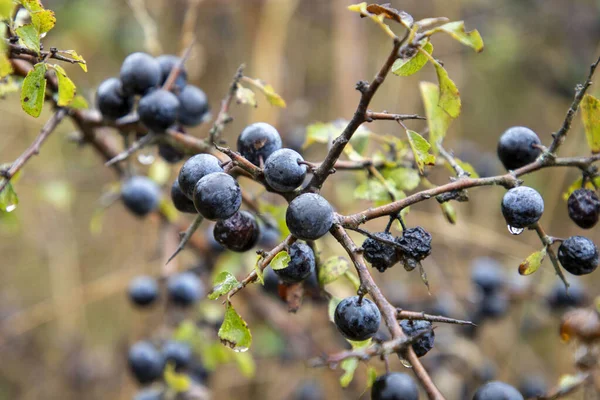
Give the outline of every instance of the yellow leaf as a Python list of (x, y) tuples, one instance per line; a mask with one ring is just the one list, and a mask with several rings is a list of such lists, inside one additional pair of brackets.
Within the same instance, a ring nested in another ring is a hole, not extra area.
[(472, 48), (477, 52), (481, 52), (484, 48), (484, 44), (480, 34), (477, 30), (466, 32), (465, 27), (464, 21), (456, 21), (447, 23), (432, 30), (431, 33), (440, 32), (445, 32), (463, 44), (468, 46)]
[(75, 96), (76, 90), (75, 84), (72, 81), (67, 75), (65, 70), (59, 65), (53, 65), (49, 66), (55, 70), (58, 81), (58, 99), (57, 104), (62, 107), (67, 106), (71, 103)]
[(189, 376), (185, 374), (180, 374), (175, 371), (175, 367), (173, 363), (168, 363), (164, 371), (164, 378), (166, 383), (168, 387), (177, 393), (182, 393), (188, 391), (191, 385), (191, 382)]
[(588, 94), (586, 94), (583, 99), (581, 105), (582, 113), (581, 113), (588, 144), (593, 154), (600, 153), (600, 100)]
[(525, 276), (530, 275), (537, 271), (541, 265), (547, 253), (547, 249), (545, 246), (543, 249), (532, 254), (525, 259), (519, 266), (518, 273)]

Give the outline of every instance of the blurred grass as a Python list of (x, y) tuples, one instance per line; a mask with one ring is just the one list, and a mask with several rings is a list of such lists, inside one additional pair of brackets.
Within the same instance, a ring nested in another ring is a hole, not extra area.
[[(123, 291), (130, 277), (139, 273), (159, 273), (162, 261), (156, 256), (157, 224), (135, 219), (118, 204), (106, 211), (101, 234), (92, 235), (88, 226), (103, 190), (115, 178), (89, 148), (80, 148), (65, 139), (74, 128), (67, 123), (57, 130), (27, 167), (16, 187), (21, 201), (16, 211), (0, 223), (0, 252), (3, 256), (0, 286), (0, 399), (129, 399), (135, 388), (125, 370), (126, 344), (150, 334), (161, 321), (160, 312), (142, 316), (128, 305)], [(390, 45), (376, 26), (344, 10), (351, 1), (289, 0), (205, 0), (189, 2), (198, 6), (197, 41), (188, 66), (190, 80), (205, 90), (215, 111), (237, 66), (245, 61), (248, 75), (269, 81), (289, 104), (285, 110), (269, 107), (261, 97), (258, 110), (234, 107), (235, 120), (227, 129), (225, 137), (232, 144), (242, 128), (250, 122), (267, 121), (276, 125), (287, 143), (298, 142), (299, 129), (313, 122), (351, 117), (359, 97), (353, 86), (359, 79), (372, 79)], [(479, 55), (442, 36), (434, 39), (436, 57), (441, 59), (461, 91), (464, 111), (448, 132), (446, 147), (459, 153), (469, 142), (475, 149), (467, 161), (477, 164), (495, 157), (495, 144), (500, 133), (512, 125), (525, 125), (535, 130), (545, 143), (561, 123), (572, 96), (572, 90), (600, 51), (600, 7), (596, 1), (482, 0), (392, 2), (419, 18), (439, 16), (465, 20), (469, 29), (479, 29), (487, 46)], [(434, 252), (425, 263), (435, 293), (454, 288), (462, 295), (469, 293), (469, 261), (476, 255), (493, 255), (513, 271), (521, 260), (540, 246), (536, 237), (529, 232), (517, 237), (509, 236), (498, 209), (502, 188), (471, 189), (469, 203), (455, 205), (459, 220), (457, 226), (448, 225), (434, 202), (415, 206), (407, 218), (408, 225), (422, 225), (434, 234)], [(62, 49), (75, 49), (89, 61), (87, 75), (74, 66), (65, 66), (81, 93), (93, 102), (94, 88), (106, 77), (118, 75), (120, 63), (128, 53), (144, 49), (144, 34), (126, 1), (45, 0), (45, 5), (56, 12), (58, 23), (43, 43)], [(526, 369), (539, 369), (550, 381), (571, 370), (571, 346), (559, 343), (555, 321), (536, 305), (528, 302), (515, 308), (509, 317), (486, 327), (477, 342), (485, 354), (496, 360), (501, 378), (515, 383)], [(211, 384), (216, 398), (286, 399), (303, 377), (320, 381), (331, 398), (358, 398), (364, 389), (364, 367), (360, 366), (355, 383), (345, 391), (336, 383), (339, 372), (309, 369), (300, 361), (283, 362), (276, 358), (259, 359), (257, 379), (241, 378), (234, 365), (220, 367)], [(582, 232), (568, 220), (561, 193), (576, 176), (576, 170), (550, 169), (526, 178), (526, 183), (541, 191), (547, 204), (542, 223), (550, 234), (563, 237)], [(0, 101), (4, 140), (0, 144), (0, 161), (11, 162), (31, 142), (50, 113), (47, 109), (37, 121), (19, 110), (17, 95)], [(419, 75), (401, 79), (391, 75), (374, 100), (371, 109), (403, 113), (423, 113), (417, 82), (436, 79), (433, 69), (427, 66)], [(176, 53), (181, 49), (180, 33), (188, 1), (145, 0), (157, 28), (159, 44), (165, 52)], [(376, 277), (390, 297), (428, 296), (417, 275), (398, 270)], [(349, 200), (353, 174), (335, 174), (325, 188), (341, 212), (351, 212), (368, 205)], [(320, 320), (311, 336), (326, 341), (328, 352), (341, 348), (340, 343), (330, 339), (332, 330), (321, 308), (307, 306), (289, 320), (304, 324)], [(584, 154), (587, 149), (578, 117), (561, 154)], [(521, 320), (535, 318), (545, 320), (548, 327), (532, 336), (519, 331)], [(530, 279), (545, 289), (556, 281), (549, 262)], [(400, 134), (395, 123), (381, 122), (369, 125), (377, 133)], [(326, 150), (313, 145), (304, 157), (312, 162), (321, 158)], [(584, 281), (592, 296), (600, 294), (597, 275)], [(192, 255), (185, 253), (179, 263), (180, 269), (194, 262)], [(432, 174), (432, 182), (446, 182), (447, 171)], [(453, 330), (440, 327), (437, 340), (441, 343)], [(67, 193), (52, 202), (47, 195), (59, 189)], [(192, 129), (192, 135), (205, 136), (208, 126)], [(337, 253), (339, 247), (329, 240), (322, 247)], [(600, 243), (596, 229), (585, 233)], [(416, 121), (410, 126), (418, 130), (425, 126)], [(592, 86), (591, 93), (600, 95), (600, 88)]]

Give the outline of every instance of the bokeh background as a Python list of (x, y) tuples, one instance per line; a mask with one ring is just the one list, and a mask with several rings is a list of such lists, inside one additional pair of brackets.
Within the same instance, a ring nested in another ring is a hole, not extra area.
[[(21, 201), (15, 211), (0, 216), (0, 399), (130, 399), (137, 389), (126, 369), (127, 347), (136, 340), (164, 335), (170, 321), (161, 305), (151, 312), (134, 311), (124, 294), (129, 280), (137, 274), (161, 274), (166, 254), (176, 245), (176, 232), (153, 219), (137, 220), (118, 203), (100, 214), (99, 199), (114, 185), (115, 177), (91, 149), (71, 141), (75, 128), (65, 121), (43, 147), (42, 152), (29, 163), (15, 187)], [(349, 0), (44, 0), (45, 7), (55, 11), (58, 23), (43, 41), (47, 48), (76, 49), (88, 61), (89, 73), (67, 64), (67, 71), (91, 104), (96, 86), (107, 77), (117, 75), (123, 58), (131, 52), (178, 53), (195, 37), (196, 41), (187, 67), (190, 81), (205, 90), (215, 111), (237, 67), (245, 62), (247, 75), (264, 79), (288, 102), (285, 109), (272, 108), (259, 96), (259, 107), (233, 106), (234, 122), (227, 127), (225, 137), (231, 144), (246, 124), (263, 120), (277, 126), (288, 146), (301, 145), (306, 125), (351, 117), (359, 97), (353, 86), (360, 79), (370, 80), (387, 55), (391, 43), (375, 25), (346, 10)], [(535, 130), (546, 144), (560, 126), (574, 90), (600, 52), (600, 4), (595, 0), (392, 0), (392, 6), (409, 12), (417, 19), (436, 16), (465, 21), (468, 29), (478, 28), (486, 44), (480, 55), (441, 35), (434, 37), (435, 52), (460, 89), (464, 110), (447, 135), (446, 146), (482, 172), (502, 173), (494, 152), (498, 136), (511, 125), (525, 125)], [(504, 265), (508, 279), (530, 295), (515, 301), (507, 317), (483, 325), (475, 337), (467, 340), (456, 327), (436, 327), (437, 347), (422, 360), (433, 369), (434, 380), (450, 398), (462, 399), (464, 378), (470, 385), (489, 374), (517, 385), (524, 374), (540, 375), (551, 385), (564, 373), (572, 373), (574, 345), (559, 341), (557, 313), (547, 307), (544, 297), (558, 281), (548, 260), (535, 275), (526, 278), (516, 275), (517, 264), (541, 246), (535, 233), (510, 236), (500, 213), (501, 188), (472, 188), (469, 203), (455, 204), (459, 221), (450, 226), (433, 200), (413, 207), (405, 220), (412, 226), (421, 225), (433, 234), (434, 253), (423, 263), (430, 277), (431, 297), (415, 272), (409, 274), (398, 267), (376, 277), (387, 296), (400, 306), (417, 310), (443, 303), (449, 316), (465, 318), (477, 300), (469, 276), (473, 258), (490, 255)], [(307, 383), (321, 391), (323, 398), (365, 399), (366, 367), (361, 364), (350, 387), (341, 390), (338, 381), (341, 371), (309, 368), (305, 360), (346, 347), (327, 318), (326, 302), (306, 301), (298, 314), (287, 314), (283, 304), (265, 295), (257, 284), (233, 301), (254, 332), (255, 377), (243, 376), (233, 359), (218, 366), (207, 382), (214, 399), (293, 399)], [(548, 233), (561, 237), (585, 233), (600, 244), (597, 228), (584, 233), (568, 219), (562, 193), (578, 176), (574, 169), (544, 170), (524, 180), (543, 194), (547, 208), (541, 222)], [(47, 108), (38, 120), (20, 111), (18, 95), (13, 94), (0, 101), (0, 162), (11, 162), (30, 144), (51, 112)], [(434, 70), (429, 66), (410, 78), (389, 77), (372, 103), (372, 110), (423, 114), (418, 82), (436, 80)], [(337, 173), (323, 189), (341, 213), (352, 213), (369, 205), (352, 199), (352, 189), (365, 172)], [(579, 155), (588, 152), (579, 116), (560, 154)], [(182, 269), (200, 265), (209, 283), (211, 266), (198, 260), (194, 253), (186, 250), (171, 268)], [(220, 257), (215, 263), (229, 263), (240, 278), (255, 259), (252, 252), (240, 258)], [(373, 132), (402, 136), (399, 125), (381, 120), (368, 126)], [(580, 280), (590, 299), (599, 294), (597, 273)], [(306, 160), (319, 161), (327, 149), (316, 144), (303, 153)], [(342, 253), (342, 249), (328, 238), (322, 241), (323, 257)], [(448, 172), (442, 167), (428, 177), (437, 184), (448, 182)], [(459, 353), (458, 361), (439, 362), (435, 353)], [(340, 295), (352, 294), (348, 287), (340, 284), (330, 289)], [(207, 134), (207, 124), (189, 131), (200, 138)], [(412, 129), (423, 130), (425, 123), (409, 122)], [(398, 360), (392, 360), (392, 369), (404, 370)], [(377, 222), (367, 225), (372, 230), (384, 227)], [(599, 87), (591, 87), (591, 94), (600, 95)], [(136, 163), (143, 174), (149, 167)], [(381, 373), (382, 362), (372, 362)], [(179, 166), (170, 169), (174, 178)], [(280, 201), (265, 195), (265, 201)]]

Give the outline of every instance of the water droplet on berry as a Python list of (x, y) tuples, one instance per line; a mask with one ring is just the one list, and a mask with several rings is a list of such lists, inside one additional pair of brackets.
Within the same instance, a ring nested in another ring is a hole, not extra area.
[(137, 158), (140, 163), (144, 165), (151, 165), (155, 160), (155, 158), (153, 154), (149, 153), (143, 154), (145, 153), (142, 153), (138, 154)]
[(519, 228), (513, 227), (509, 225), (507, 225), (508, 231), (513, 235), (520, 235), (524, 230), (524, 228)]
[(407, 360), (401, 357), (400, 356), (400, 361), (403, 366), (407, 368), (411, 368), (413, 367), (411, 363)]

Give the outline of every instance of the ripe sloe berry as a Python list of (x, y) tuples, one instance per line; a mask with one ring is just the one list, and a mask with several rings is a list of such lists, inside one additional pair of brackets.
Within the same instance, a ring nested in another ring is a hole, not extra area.
[(198, 181), (208, 174), (216, 172), (223, 172), (223, 170), (218, 159), (214, 156), (209, 154), (198, 154), (191, 157), (185, 162), (180, 170), (178, 177), (178, 181), (181, 189), (188, 198), (193, 199), (194, 188)]
[(158, 61), (148, 54), (140, 52), (136, 52), (131, 54), (124, 59), (120, 72), (120, 77), (123, 87), (124, 93), (131, 95), (144, 95), (149, 89), (157, 87), (160, 82), (161, 76), (161, 70)]
[(494, 259), (487, 257), (481, 257), (474, 260), (472, 269), (471, 278), (472, 282), (480, 288), (484, 294), (489, 294), (497, 292), (503, 288), (505, 284), (505, 276), (502, 267), (499, 262)]
[(289, 203), (286, 213), (286, 223), (290, 231), (296, 238), (304, 240), (315, 240), (326, 234), (332, 226), (334, 213), (332, 208), (328, 201), (319, 195), (312, 193), (306, 193), (297, 197)]
[[(158, 63), (160, 68), (161, 73), (160, 86), (164, 85), (169, 75), (174, 67), (179, 63), (181, 59), (174, 55), (162, 55), (155, 58)], [(187, 81), (187, 72), (183, 65), (175, 81), (174, 86), (180, 90), (186, 85)]]
[(508, 311), (510, 305), (509, 300), (507, 296), (501, 293), (491, 293), (483, 296), (478, 305), (478, 316), (482, 318), (493, 319), (497, 319), (503, 317)]
[(216, 172), (207, 175), (198, 181), (194, 190), (194, 196), (193, 201), (196, 208), (203, 217), (210, 220), (226, 219), (232, 216), (239, 210), (242, 200), (241, 190), (239, 184), (234, 178), (227, 174), (222, 172)]
[(185, 156), (185, 154), (176, 148), (166, 143), (162, 143), (158, 145), (158, 153), (160, 157), (168, 163), (173, 164), (177, 163), (182, 160)]
[(533, 145), (541, 145), (540, 140), (536, 133), (530, 129), (525, 127), (518, 126), (510, 128), (504, 132), (500, 138), (497, 149), (498, 156), (507, 170), (515, 170), (534, 161), (541, 153), (541, 149)]
[(141, 307), (147, 306), (155, 302), (159, 295), (159, 289), (157, 281), (153, 278), (149, 276), (138, 276), (131, 281), (128, 288), (128, 294), (131, 301), (134, 304)]
[(187, 84), (178, 95), (179, 103), (180, 101), (179, 120), (180, 123), (187, 126), (195, 126), (203, 122), (208, 116), (209, 108), (207, 96), (204, 91), (193, 85)]
[(138, 382), (142, 384), (150, 383), (160, 378), (163, 371), (165, 362), (163, 357), (160, 353), (151, 343), (145, 341), (141, 341), (136, 343), (129, 349), (128, 360), (129, 369)]
[(529, 187), (524, 186), (520, 186), (508, 190), (503, 197), (501, 205), (502, 213), (508, 225), (515, 228), (525, 228), (537, 222), (542, 216), (544, 209), (544, 202), (542, 196), (535, 190)]
[(567, 308), (581, 307), (586, 305), (587, 297), (584, 289), (581, 284), (575, 281), (576, 282), (570, 282), (570, 286), (568, 292), (562, 282), (556, 282), (546, 297), (546, 302), (552, 311), (561, 311)]
[(306, 165), (298, 164), (303, 160), (302, 156), (293, 150), (284, 148), (277, 150), (270, 155), (265, 162), (264, 171), (265, 178), (268, 184), (274, 189), (281, 192), (289, 192), (294, 190), (299, 187), (303, 183), (306, 176), (307, 169)]
[(272, 126), (266, 123), (255, 123), (246, 127), (241, 133), (237, 142), (238, 152), (249, 161), (255, 165), (260, 167), (260, 161), (266, 162), (267, 158), (275, 151), (280, 149), (282, 145), (281, 137), (276, 129)]
[(431, 252), (431, 244), (432, 238), (430, 233), (429, 233), (421, 227), (404, 229), (401, 236), (395, 239), (399, 246), (398, 253), (404, 264), (405, 269), (410, 270), (414, 269), (417, 265), (417, 263), (427, 257)]
[(173, 183), (171, 189), (171, 198), (174, 205), (176, 209), (182, 212), (187, 213), (197, 214), (197, 211), (194, 205), (192, 200), (191, 200), (184, 194), (179, 185), (179, 181), (176, 179)]
[(580, 236), (571, 236), (562, 242), (558, 250), (558, 259), (565, 270), (574, 275), (585, 275), (591, 273), (597, 268), (599, 260), (598, 250), (596, 246), (591, 240), (586, 237)]
[(304, 280), (311, 274), (315, 267), (315, 256), (313, 250), (307, 244), (300, 242), (294, 242), (289, 249), (290, 262), (286, 268), (274, 271), (277, 276), (285, 283), (291, 284), (292, 283), (296, 283)]
[(204, 287), (200, 279), (194, 274), (189, 272), (185, 272), (169, 277), (167, 284), (167, 290), (170, 301), (177, 305), (185, 307), (193, 305), (204, 296)]
[(379, 328), (381, 317), (380, 311), (372, 301), (366, 298), (359, 299), (359, 295), (343, 299), (337, 306), (334, 313), (334, 321), (338, 329), (346, 339), (357, 341), (363, 341), (369, 339), (376, 333)]
[(373, 384), (371, 391), (371, 396), (372, 400), (418, 400), (419, 396), (418, 388), (412, 377), (407, 374), (394, 372), (377, 377)]
[(483, 385), (476, 391), (474, 395), (473, 400), (525, 400), (519, 391), (512, 386), (502, 382), (498, 381), (493, 381)]
[(594, 191), (587, 189), (577, 189), (569, 196), (567, 204), (568, 208), (568, 214), (572, 221), (576, 223), (580, 228), (589, 229), (596, 225), (600, 216), (600, 200)]
[(227, 219), (217, 221), (214, 227), (213, 234), (215, 240), (229, 250), (237, 252), (244, 252), (255, 246), (258, 240), (260, 233), (258, 224), (254, 215), (247, 211), (237, 211), (234, 215)]
[(140, 99), (137, 108), (140, 120), (148, 129), (158, 133), (163, 132), (175, 123), (177, 119), (180, 106), (179, 99), (172, 93), (163, 89), (159, 89), (147, 94)]
[[(380, 272), (384, 272), (386, 269), (391, 267), (398, 262), (398, 256), (396, 247), (379, 241), (372, 238), (367, 238), (362, 244), (364, 259)], [(393, 242), (395, 239), (393, 235), (385, 232), (380, 232), (378, 233), (374, 233), (374, 236)]]
[(155, 389), (144, 389), (135, 394), (133, 400), (161, 400), (163, 399), (163, 395), (162, 391)]
[(434, 344), (435, 334), (432, 328), (432, 324), (430, 321), (420, 320), (401, 320), (399, 323), (406, 335), (411, 338), (418, 336), (420, 337), (413, 342), (412, 347), (417, 357), (422, 357), (433, 348)]
[(138, 216), (144, 216), (153, 211), (158, 207), (161, 195), (160, 189), (156, 183), (150, 179), (144, 176), (135, 176), (128, 179), (123, 185), (121, 191), (121, 197), (126, 207), (133, 213)]
[(96, 95), (97, 106), (103, 116), (110, 119), (116, 119), (124, 116), (128, 114), (132, 111), (134, 101), (133, 97), (127, 96), (123, 93), (121, 81), (117, 78), (108, 78), (99, 85)]
[(191, 347), (186, 343), (178, 341), (174, 341), (170, 340), (165, 343), (162, 350), (163, 356), (166, 362), (173, 362), (176, 369), (180, 369), (187, 368), (190, 364), (193, 357), (193, 353)]

